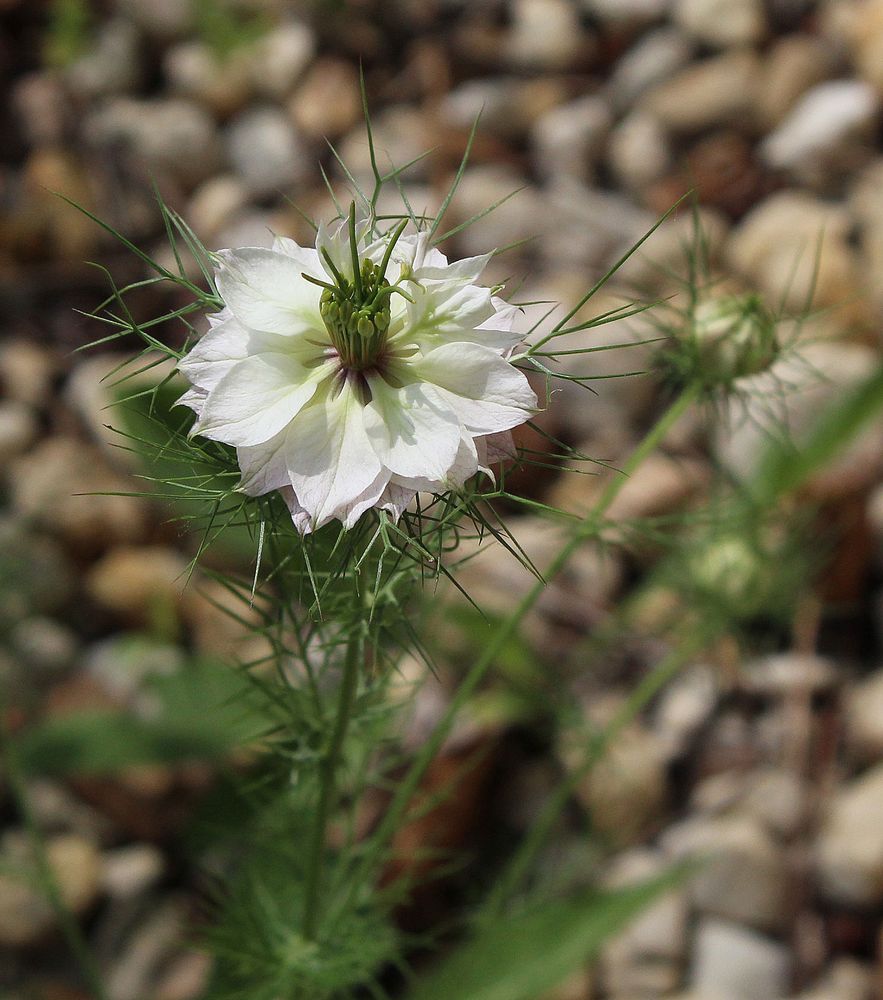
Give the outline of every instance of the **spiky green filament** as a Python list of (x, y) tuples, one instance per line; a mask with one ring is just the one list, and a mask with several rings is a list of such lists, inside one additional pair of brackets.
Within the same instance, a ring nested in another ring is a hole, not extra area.
[(359, 282), (350, 282), (343, 278), (337, 286), (323, 288), (320, 300), (320, 313), (332, 342), (340, 357), (342, 366), (351, 371), (362, 371), (376, 366), (382, 357), (390, 321), (389, 301), (393, 288), (375, 263), (367, 259), (362, 261), (357, 273)]

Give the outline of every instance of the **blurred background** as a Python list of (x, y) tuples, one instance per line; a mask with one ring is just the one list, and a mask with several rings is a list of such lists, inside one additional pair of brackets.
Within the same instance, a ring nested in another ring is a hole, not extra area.
[[(595, 396), (568, 385), (521, 443), (542, 452), (550, 435), (615, 466), (663, 406), (668, 386), (651, 337), (672, 337), (683, 320), (691, 261), (701, 284), (765, 297), (791, 347), (769, 374), (687, 414), (620, 495), (607, 548), (587, 548), (529, 618), (526, 640), (500, 665), (505, 683), (484, 692), (446, 752), (452, 762), (480, 747), (483, 760), (432, 826), (444, 844), (485, 861), (528, 828), (586, 732), (603, 728), (692, 625), (725, 620), (711, 645), (625, 723), (579, 789), (544, 861), (551, 871), (590, 849), (592, 870), (613, 885), (644, 877), (697, 850), (723, 849), (690, 885), (669, 894), (554, 997), (561, 1000), (691, 997), (695, 1000), (867, 1000), (883, 995), (883, 436), (877, 401), (780, 488), (769, 532), (738, 500), (764, 474), (768, 440), (779, 443), (780, 474), (829, 413), (880, 369), (883, 310), (883, 1), (863, 0), (0, 0), (0, 673), (4, 737), (20, 743), (21, 774), (0, 776), (0, 995), (16, 1000), (87, 1000), (51, 905), (19, 872), (30, 863), (27, 827), (41, 830), (60, 891), (102, 965), (110, 1000), (189, 1000), (203, 995), (212, 960), (189, 946), (212, 853), (194, 831), (221, 799), (234, 735), (229, 715), (205, 721), (206, 689), (230, 697), (229, 681), (211, 665), (253, 654), (254, 636), (223, 612), (229, 595), (208, 577), (182, 582), (198, 540), (181, 529), (166, 501), (150, 497), (139, 455), (108, 428), (113, 390), (100, 381), (136, 344), (73, 353), (103, 333), (90, 311), (118, 284), (146, 277), (144, 265), (60, 193), (167, 263), (172, 261), (153, 187), (210, 248), (269, 244), (272, 232), (311, 241), (300, 211), (320, 219), (333, 210), (322, 176), (345, 179), (328, 139), (359, 181), (371, 177), (358, 78), (362, 67), (382, 167), (421, 158), (401, 178), (414, 210), (438, 210), (479, 114), (480, 123), (446, 229), (501, 201), (497, 210), (446, 241), (455, 257), (519, 244), (493, 260), (488, 281), (506, 281), (514, 300), (573, 303), (685, 193), (695, 190), (697, 208), (677, 212), (579, 315), (613, 311), (631, 297), (665, 300), (663, 326), (621, 320), (579, 336), (579, 345), (632, 345), (582, 357), (578, 371), (598, 374)], [(453, 605), (433, 638), (445, 670), (416, 715), (432, 719), (483, 633), (469, 613)], [(509, 483), (514, 491), (576, 513), (589, 507), (605, 477), (569, 475), (551, 451), (545, 466)], [(529, 579), (502, 549), (468, 566), (463, 583), (489, 614), (503, 614)], [(556, 545), (545, 522), (512, 506), (512, 529), (541, 567)], [(128, 303), (141, 320), (177, 308), (174, 294), (144, 287)], [(254, 549), (234, 539), (211, 557), (217, 567), (250, 574)], [(449, 898), (429, 892), (404, 922), (443, 918)], [(701, 527), (725, 490), (731, 533)], [(150, 439), (152, 424), (134, 413), (128, 431)], [(185, 331), (170, 321), (160, 334), (180, 345)], [(404, 830), (403, 843), (422, 844), (427, 830)], [(525, 307), (525, 333), (546, 307)]]

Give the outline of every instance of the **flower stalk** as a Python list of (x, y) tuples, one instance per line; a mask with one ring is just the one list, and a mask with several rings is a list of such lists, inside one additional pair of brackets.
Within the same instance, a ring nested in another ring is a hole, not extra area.
[(334, 725), (326, 752), (321, 762), (319, 772), (319, 797), (308, 848), (302, 936), (310, 942), (316, 939), (320, 913), (320, 900), (327, 836), (327, 829), (334, 802), (337, 772), (356, 697), (362, 660), (363, 643), (361, 633), (349, 637), (345, 656)]

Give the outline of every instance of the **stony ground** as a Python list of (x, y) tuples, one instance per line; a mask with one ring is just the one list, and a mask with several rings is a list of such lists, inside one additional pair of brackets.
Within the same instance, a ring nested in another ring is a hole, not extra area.
[[(83, 707), (138, 706), (143, 678), (175, 671), (186, 651), (240, 655), (248, 639), (215, 605), (224, 598), (207, 579), (180, 590), (188, 550), (162, 506), (146, 498), (76, 494), (132, 490), (132, 460), (113, 446), (98, 380), (116, 360), (100, 353), (73, 359), (69, 351), (96, 337), (96, 324), (73, 310), (93, 308), (107, 288), (103, 274), (81, 262), (100, 259), (120, 280), (139, 276), (136, 264), (51, 192), (60, 191), (163, 255), (151, 180), (211, 247), (266, 243), (270, 231), (309, 238), (289, 200), (323, 215), (328, 200), (314, 162), (341, 176), (324, 140), (332, 139), (358, 179), (369, 173), (357, 74), (362, 59), (378, 145), (398, 164), (435, 149), (405, 175), (414, 208), (438, 207), (477, 114), (482, 121), (451, 217), (451, 227), (519, 188), (520, 193), (451, 242), (455, 255), (537, 238), (494, 261), (495, 277), (515, 282), (520, 300), (572, 300), (688, 189), (696, 189), (713, 274), (734, 289), (756, 290), (789, 313), (816, 310), (797, 332), (800, 360), (783, 359), (775, 385), (805, 386), (782, 402), (758, 391), (733, 404), (742, 420), (692, 413), (623, 492), (613, 518), (662, 518), (707, 495), (721, 466), (738, 479), (752, 475), (770, 407), (783, 407), (797, 439), (820, 409), (876, 370), (883, 317), (883, 4), (878, 0), (412, 0), (291, 3), (253, 0), (220, 17), (212, 4), (174, 0), (108, 0), (88, 6), (88, 29), (78, 29), (74, 5), (2, 1), (0, 51), (7, 93), (0, 112), (0, 289), (5, 317), (0, 355), (0, 669), (9, 731)], [(603, 877), (620, 885), (700, 851), (715, 855), (692, 881), (653, 907), (587, 971), (554, 995), (557, 999), (687, 997), (693, 1000), (866, 1000), (883, 994), (883, 639), (883, 428), (877, 426), (814, 478), (807, 493), (840, 532), (784, 643), (760, 656), (728, 644), (686, 670), (620, 738), (578, 794), (607, 848)], [(180, 844), (181, 831), (216, 777), (207, 765), (131, 768), (110, 778), (33, 779), (27, 787), (35, 822), (47, 833), (50, 862), (103, 967), (111, 1000), (198, 998), (210, 972), (207, 958), (187, 948), (187, 925), (198, 906), (199, 876)], [(49, 906), (34, 890), (0, 872), (0, 991), (8, 997), (82, 998)], [(540, 655), (569, 655), (654, 559), (639, 545), (604, 558), (589, 550), (531, 618), (528, 634)], [(588, 453), (617, 461), (659, 408), (660, 385), (647, 376), (599, 382), (599, 396), (561, 392), (545, 426)], [(620, 295), (671, 296), (693, 221), (685, 212), (665, 225), (592, 305), (594, 314), (616, 307)], [(642, 644), (573, 685), (590, 721), (607, 719), (659, 650)], [(522, 827), (569, 749), (563, 743), (550, 760), (521, 755), (496, 776), (501, 814)], [(0, 865), (13, 868), (28, 852), (23, 818), (0, 783)], [(469, 586), (493, 608), (521, 584), (511, 566), (492, 557), (473, 571)], [(529, 489), (570, 510), (587, 507), (598, 480), (550, 474)], [(599, 375), (639, 369), (653, 361), (647, 347), (591, 355)], [(526, 517), (515, 530), (541, 562), (549, 541), (542, 525)], [(607, 343), (634, 340), (641, 334), (619, 322), (601, 335)]]

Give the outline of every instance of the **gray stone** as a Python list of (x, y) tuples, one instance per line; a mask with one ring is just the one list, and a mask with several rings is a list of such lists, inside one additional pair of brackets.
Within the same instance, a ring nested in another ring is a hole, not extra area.
[(803, 95), (777, 129), (765, 138), (759, 148), (760, 156), (774, 168), (790, 170), (799, 177), (811, 179), (824, 174), (836, 164), (854, 168), (855, 160), (870, 149), (869, 138), (879, 114), (880, 97), (870, 84), (859, 80), (843, 79), (818, 84)]
[(680, 133), (691, 133), (715, 126), (743, 124), (750, 121), (754, 113), (762, 67), (760, 57), (750, 50), (734, 50), (693, 64), (670, 79), (655, 86), (644, 95), (638, 106), (656, 116), (667, 127)]
[(14, 626), (9, 635), (9, 642), (14, 651), (31, 667), (41, 673), (50, 675), (62, 672), (72, 664), (78, 648), (78, 637), (73, 630), (51, 618), (39, 616), (26, 618)]
[[(402, 105), (394, 105), (372, 116), (372, 131), (380, 169), (386, 171), (394, 167), (401, 167), (426, 153), (434, 143), (425, 115), (416, 109)], [(373, 184), (369, 148), (363, 123), (358, 125), (344, 137), (338, 146), (341, 157), (357, 180), (368, 185)], [(425, 178), (427, 166), (421, 160), (408, 170), (407, 175), (410, 180)]]
[(692, 987), (700, 996), (719, 997), (723, 1000), (773, 1000), (787, 995), (791, 968), (791, 960), (788, 949), (783, 945), (739, 925), (715, 919), (704, 918), (697, 929), (690, 978)]
[(439, 102), (439, 115), (445, 124), (467, 132), (480, 120), (479, 130), (510, 139), (519, 138), (530, 130), (544, 115), (552, 112), (563, 103), (564, 92), (548, 80), (523, 80), (517, 77), (503, 75), (490, 78), (467, 80), (452, 90)]
[(794, 1000), (873, 1000), (876, 993), (874, 988), (875, 980), (874, 972), (853, 958), (843, 957), (834, 960), (813, 987), (797, 996)]
[(830, 47), (813, 35), (791, 34), (783, 37), (772, 46), (768, 53), (764, 69), (764, 84), (758, 97), (758, 116), (761, 123), (768, 127), (778, 126), (805, 92), (831, 75), (836, 67), (836, 58)]
[(693, 818), (669, 828), (661, 839), (661, 845), (675, 861), (690, 858), (702, 861), (687, 887), (694, 906), (704, 913), (736, 921), (761, 930), (776, 931), (784, 927), (790, 915), (789, 876), (784, 852), (759, 823), (747, 817), (727, 816), (718, 818)]
[(10, 105), (14, 111), (24, 137), (30, 146), (62, 144), (71, 126), (71, 111), (69, 97), (66, 92), (60, 74), (40, 71), (22, 75), (13, 84), (10, 95)]
[(672, 0), (582, 0), (583, 7), (603, 21), (612, 24), (636, 22), (640, 23), (653, 21), (664, 17), (670, 9)]
[(288, 104), (288, 111), (297, 128), (306, 136), (312, 139), (330, 138), (335, 139), (356, 125), (362, 117), (362, 108), (358, 73), (350, 63), (342, 59), (324, 58), (313, 64), (297, 87)]
[(250, 63), (254, 88), (257, 93), (272, 100), (280, 100), (288, 96), (311, 62), (316, 48), (316, 40), (310, 27), (301, 22), (289, 21), (269, 31), (256, 42), (250, 55)]
[(48, 440), (13, 463), (12, 492), (13, 509), (82, 550), (99, 551), (115, 543), (134, 542), (142, 537), (149, 525), (148, 502), (141, 497), (122, 495), (135, 490), (131, 481), (108, 466), (100, 452), (77, 439), (59, 436)]
[(537, 174), (547, 179), (560, 175), (570, 176), (580, 181), (587, 181), (593, 176), (593, 167), (602, 152), (612, 121), (612, 116), (606, 100), (598, 95), (590, 95), (559, 106), (544, 114), (534, 125), (531, 131), (532, 156)]
[(716, 47), (727, 48), (742, 45), (753, 45), (761, 42), (767, 31), (764, 3), (760, 0), (675, 0), (674, 19), (682, 29), (702, 42)]
[(503, 42), (503, 50), (508, 61), (522, 67), (539, 70), (553, 71), (568, 68), (581, 51), (583, 30), (579, 20), (578, 12), (571, 0), (514, 0), (510, 5), (512, 22)]
[(142, 74), (141, 62), (142, 46), (138, 31), (130, 20), (116, 16), (102, 25), (89, 52), (77, 60), (65, 70), (65, 76), (71, 89), (79, 98), (90, 101), (130, 92), (139, 85)]
[[(51, 931), (55, 924), (55, 912), (50, 902), (34, 885), (34, 860), (27, 835), (18, 831), (9, 831), (4, 835), (0, 860), (4, 861), (0, 875), (0, 946), (11, 947), (33, 945)], [(78, 916), (88, 910), (97, 897), (99, 889), (100, 863), (97, 849), (88, 841), (74, 834), (62, 834), (47, 839), (45, 850), (62, 900), (68, 909)]]
[(486, 210), (509, 194), (513, 195), (488, 214), (471, 225), (457, 236), (457, 247), (462, 256), (482, 254), (537, 234), (543, 226), (543, 197), (528, 185), (524, 177), (504, 167), (488, 165), (466, 168), (454, 200), (451, 204), (446, 220), (451, 227), (465, 221)]
[(770, 301), (797, 314), (804, 313), (811, 306), (836, 306), (842, 322), (849, 322), (849, 299), (860, 294), (859, 262), (849, 242), (853, 223), (850, 213), (845, 205), (821, 200), (798, 189), (774, 194), (753, 208), (732, 232), (726, 248), (727, 263), (766, 294)]
[(611, 100), (615, 108), (622, 111), (627, 110), (648, 89), (667, 80), (686, 65), (692, 56), (693, 47), (685, 35), (673, 27), (663, 27), (655, 30), (644, 36), (617, 61), (612, 71), (608, 85)]
[(213, 247), (217, 234), (244, 209), (248, 201), (248, 192), (239, 178), (231, 174), (220, 174), (208, 180), (195, 190), (188, 205), (187, 218), (189, 223), (200, 238)]
[(836, 666), (831, 660), (810, 654), (789, 652), (769, 656), (746, 663), (739, 677), (744, 688), (753, 693), (776, 698), (786, 698), (801, 694), (809, 695), (830, 690), (837, 685), (840, 680)]
[[(835, 405), (872, 375), (878, 364), (876, 352), (861, 345), (845, 343), (812, 343), (800, 349), (799, 356), (789, 356), (775, 363), (768, 373), (739, 381), (739, 402), (731, 401), (722, 413), (722, 422), (716, 432), (718, 454), (732, 474), (745, 481), (755, 477), (771, 435), (779, 434), (787, 426), (790, 441), (798, 448), (808, 439), (825, 409)], [(819, 499), (842, 497), (876, 482), (883, 463), (883, 425), (872, 421), (825, 466), (817, 469), (803, 486)], [(783, 676), (792, 676), (792, 669), (787, 667)]]
[(671, 756), (677, 756), (685, 752), (691, 739), (712, 717), (720, 694), (718, 681), (712, 669), (705, 666), (695, 666), (681, 673), (660, 695), (653, 716), (655, 731), (671, 746)]
[(23, 339), (10, 339), (0, 346), (0, 383), (7, 399), (26, 404), (38, 408), (49, 404), (52, 392), (52, 383), (58, 371), (58, 363), (52, 352), (32, 341)]
[(163, 41), (183, 36), (192, 28), (194, 19), (194, 0), (114, 0), (117, 8), (148, 34)]
[(883, 897), (883, 782), (883, 764), (878, 764), (837, 791), (830, 801), (816, 845), (816, 863), (821, 891), (826, 898), (840, 904), (863, 906), (879, 904)]
[(31, 408), (24, 404), (14, 401), (0, 401), (0, 475), (11, 460), (25, 452), (37, 437), (38, 431), (37, 421)]
[(251, 98), (253, 90), (252, 72), (248, 51), (239, 48), (222, 59), (208, 44), (197, 39), (179, 43), (166, 50), (163, 59), (163, 71), (172, 92), (205, 105), (216, 116), (225, 118), (240, 110)]
[(311, 173), (310, 157), (303, 143), (286, 114), (280, 109), (269, 106), (249, 108), (230, 122), (226, 131), (225, 140), (230, 162), (246, 187), (253, 195), (264, 196), (278, 193), (306, 179)]
[(149, 844), (131, 844), (103, 852), (101, 859), (102, 864), (101, 881), (103, 891), (108, 895), (120, 899), (133, 898), (154, 886), (163, 876), (166, 866), (165, 858), (159, 849)]
[(127, 98), (118, 98), (88, 114), (84, 124), (84, 134), (91, 145), (107, 153), (118, 153), (121, 148), (126, 149), (142, 169), (171, 176), (186, 186), (193, 186), (215, 172), (220, 158), (219, 138), (213, 121), (203, 109), (188, 101), (177, 99), (138, 100)]
[(608, 145), (608, 161), (615, 177), (625, 189), (639, 191), (663, 176), (672, 165), (672, 152), (667, 133), (656, 118), (651, 115), (636, 111), (622, 120), (611, 133)]
[(847, 745), (853, 758), (865, 764), (872, 763), (883, 758), (883, 670), (877, 670), (854, 686), (847, 692), (845, 726), (845, 737)]

